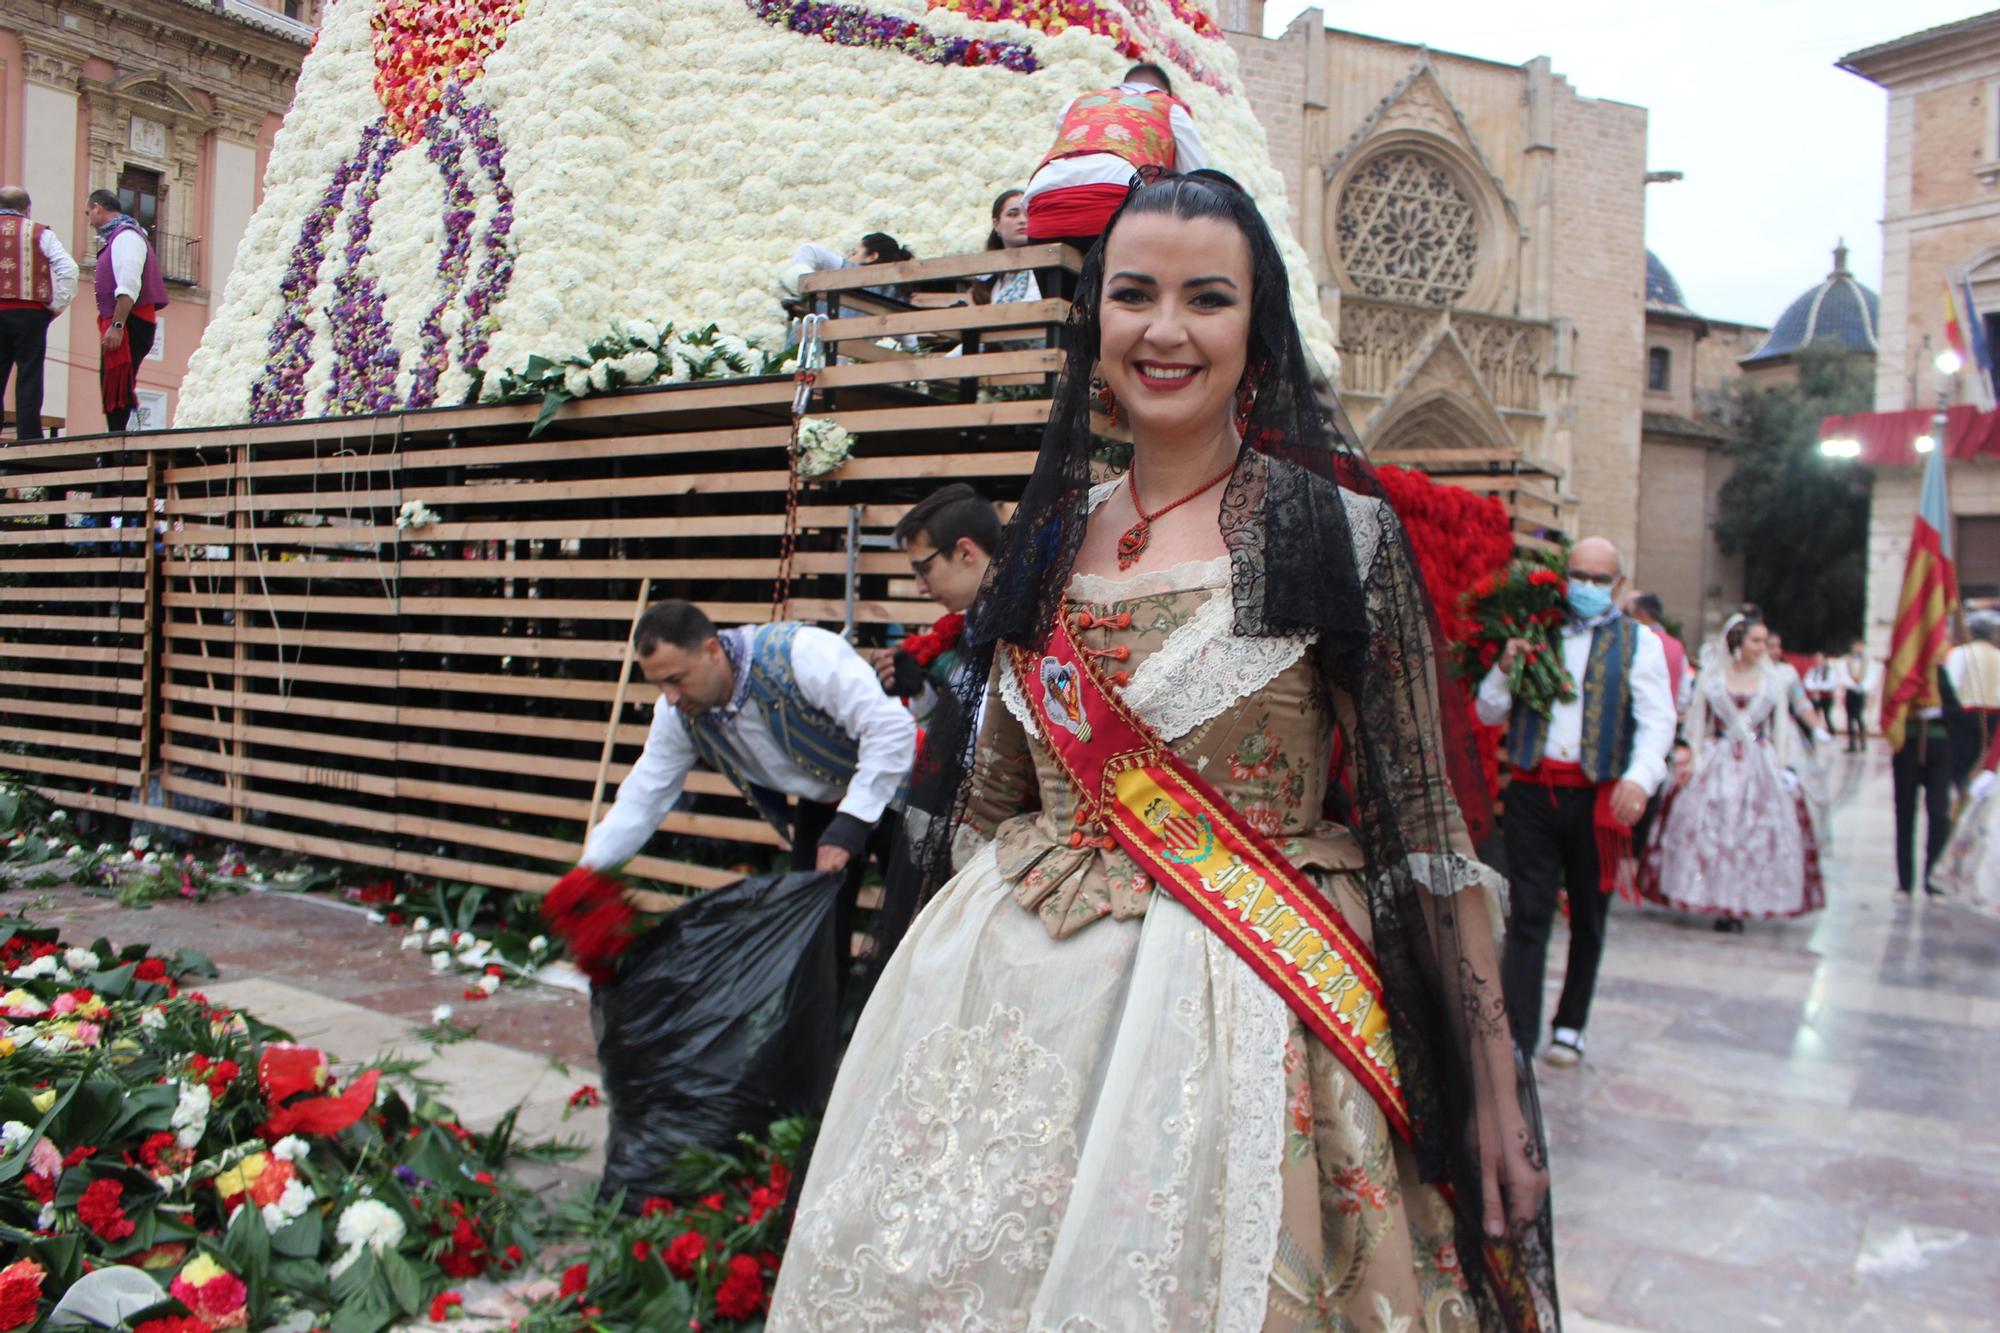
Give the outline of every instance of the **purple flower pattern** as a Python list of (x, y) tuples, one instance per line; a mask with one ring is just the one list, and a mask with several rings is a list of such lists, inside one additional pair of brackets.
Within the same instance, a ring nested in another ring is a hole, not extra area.
[[(496, 306), (510, 282), (515, 262), (508, 244), (515, 212), (497, 122), (489, 109), (472, 102), (455, 82), (447, 86), (420, 134), (426, 158), (438, 169), (443, 185), (443, 241), (436, 266), (441, 290), (421, 326), (407, 401), (397, 392), (404, 351), (395, 345), (381, 290), (364, 266), (373, 227), (373, 209), (388, 168), (404, 146), (385, 117), (364, 128), (356, 155), (341, 163), (302, 229), (280, 289), (283, 305), (269, 337), (270, 356), (251, 393), (252, 421), (294, 420), (305, 412), (305, 379), (313, 361), (312, 299), (333, 233), (346, 216), (347, 240), (330, 310), (332, 373), (327, 409), (334, 416), (432, 405), (453, 353), (443, 320), (454, 301), (463, 296), (466, 315), (455, 352), (460, 369), (476, 374), (489, 350)], [(482, 235), (477, 236), (477, 192), (465, 159), (468, 146), (494, 196), (495, 206)]]
[(839, 45), (896, 51), (929, 64), (971, 66), (999, 66), (1022, 74), (1033, 73), (1039, 66), (1032, 49), (1023, 43), (942, 36), (907, 18), (876, 13), (858, 6), (803, 0), (745, 0), (752, 12), (768, 23)]

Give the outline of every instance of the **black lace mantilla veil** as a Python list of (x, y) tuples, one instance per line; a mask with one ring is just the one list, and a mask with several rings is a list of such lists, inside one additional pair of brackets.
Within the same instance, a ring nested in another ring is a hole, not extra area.
[[(1253, 286), (1249, 358), (1256, 389), (1242, 453), (1224, 492), (1220, 519), (1231, 562), (1236, 633), (1251, 636), (1315, 634), (1318, 665), (1339, 699), (1342, 812), (1366, 852), (1373, 936), (1411, 1115), (1415, 1154), (1424, 1179), (1451, 1187), (1459, 1254), (1484, 1329), (1553, 1333), (1559, 1326), (1548, 1202), (1500, 1243), (1487, 1239), (1482, 1223), (1482, 1171), (1505, 1178), (1545, 1167), (1545, 1145), (1531, 1075), (1510, 1040), (1501, 996), (1491, 916), (1452, 784), (1477, 768), (1429, 603), (1402, 529), (1336, 409), (1321, 401), (1292, 315), (1282, 262), (1253, 204), (1231, 185), (1185, 176), (1140, 183), (1106, 232), (1130, 211), (1158, 211), (1232, 219), (1252, 234)], [(1036, 649), (1046, 641), (1086, 526), (1092, 450), (1091, 415), (1103, 244), (1086, 259), (1068, 326), (1068, 350), (1034, 472), (1003, 537), (967, 626), (968, 667), (931, 727), (912, 784), (912, 832), (889, 898), (914, 907), (950, 878), (952, 836), (964, 812), (973, 739), (968, 733), (1002, 641)]]

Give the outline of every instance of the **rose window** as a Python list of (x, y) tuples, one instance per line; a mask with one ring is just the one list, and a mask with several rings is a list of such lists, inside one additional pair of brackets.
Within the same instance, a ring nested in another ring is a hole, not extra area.
[(1445, 167), (1425, 154), (1401, 149), (1381, 154), (1364, 163), (1348, 182), (1340, 200), (1336, 228), (1341, 261), (1354, 287), (1363, 295), (1433, 306), (1450, 306), (1465, 294), (1476, 270), (1479, 244), (1476, 208)]

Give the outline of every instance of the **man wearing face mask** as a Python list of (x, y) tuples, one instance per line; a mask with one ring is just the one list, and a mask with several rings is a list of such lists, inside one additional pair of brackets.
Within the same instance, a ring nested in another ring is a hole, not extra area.
[(1547, 1062), (1560, 1068), (1578, 1064), (1604, 940), (1610, 890), (1631, 849), (1631, 829), (1664, 777), (1676, 727), (1676, 711), (1659, 638), (1614, 608), (1624, 580), (1621, 553), (1607, 538), (1579, 540), (1568, 557), (1568, 618), (1555, 637), (1578, 698), (1554, 706), (1548, 718), (1512, 698), (1509, 675), (1527, 643), (1513, 639), (1480, 685), (1475, 706), (1482, 723), (1505, 726), (1512, 779), (1505, 802), (1504, 833), (1513, 895), (1501, 978), (1518, 1045), (1531, 1055), (1538, 1044), (1546, 955), (1560, 891), (1568, 893), (1570, 933), (1568, 964)]

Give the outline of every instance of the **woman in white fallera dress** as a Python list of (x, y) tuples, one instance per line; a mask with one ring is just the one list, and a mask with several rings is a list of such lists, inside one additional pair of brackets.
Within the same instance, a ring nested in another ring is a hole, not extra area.
[[(1070, 354), (1041, 457), (979, 602), (985, 698), (963, 802), (933, 833), (954, 868), (888, 962), (847, 1051), (806, 1180), (768, 1320), (772, 1330), (1299, 1331), (1310, 1329), (1557, 1330), (1539, 1125), (1505, 1030), (1487, 898), (1502, 882), (1465, 853), (1420, 588), (1393, 513), (1307, 469), (1332, 461), (1290, 316), (1281, 261), (1252, 203), (1232, 186), (1172, 178), (1138, 187), (1084, 268)], [(1102, 662), (1121, 702), (1309, 880), (1325, 904), (1374, 948), (1416, 1128), (1400, 1137), (1375, 1098), (1245, 959), (1102, 830), (1054, 754), (1009, 652), (1042, 616), (1058, 616), (1079, 651)], [(1134, 469), (1118, 482), (1088, 487), (1092, 361), (1133, 427)], [(1323, 818), (1337, 733), (1353, 827)], [(965, 745), (933, 735), (925, 749), (953, 792)]]
[(1649, 839), (1640, 871), (1644, 896), (1686, 912), (1716, 916), (1718, 930), (1741, 930), (1743, 921), (1800, 915), (1824, 906), (1819, 827), (1812, 794), (1821, 789), (1815, 758), (1806, 750), (1799, 725), (1810, 726), (1822, 751), (1834, 740), (1808, 702), (1798, 695), (1791, 676), (1771, 669), (1766, 656), (1767, 631), (1761, 623), (1738, 614), (1724, 626), (1723, 653), (1703, 666), (1684, 731), (1693, 750), (1692, 776), (1669, 791)]

